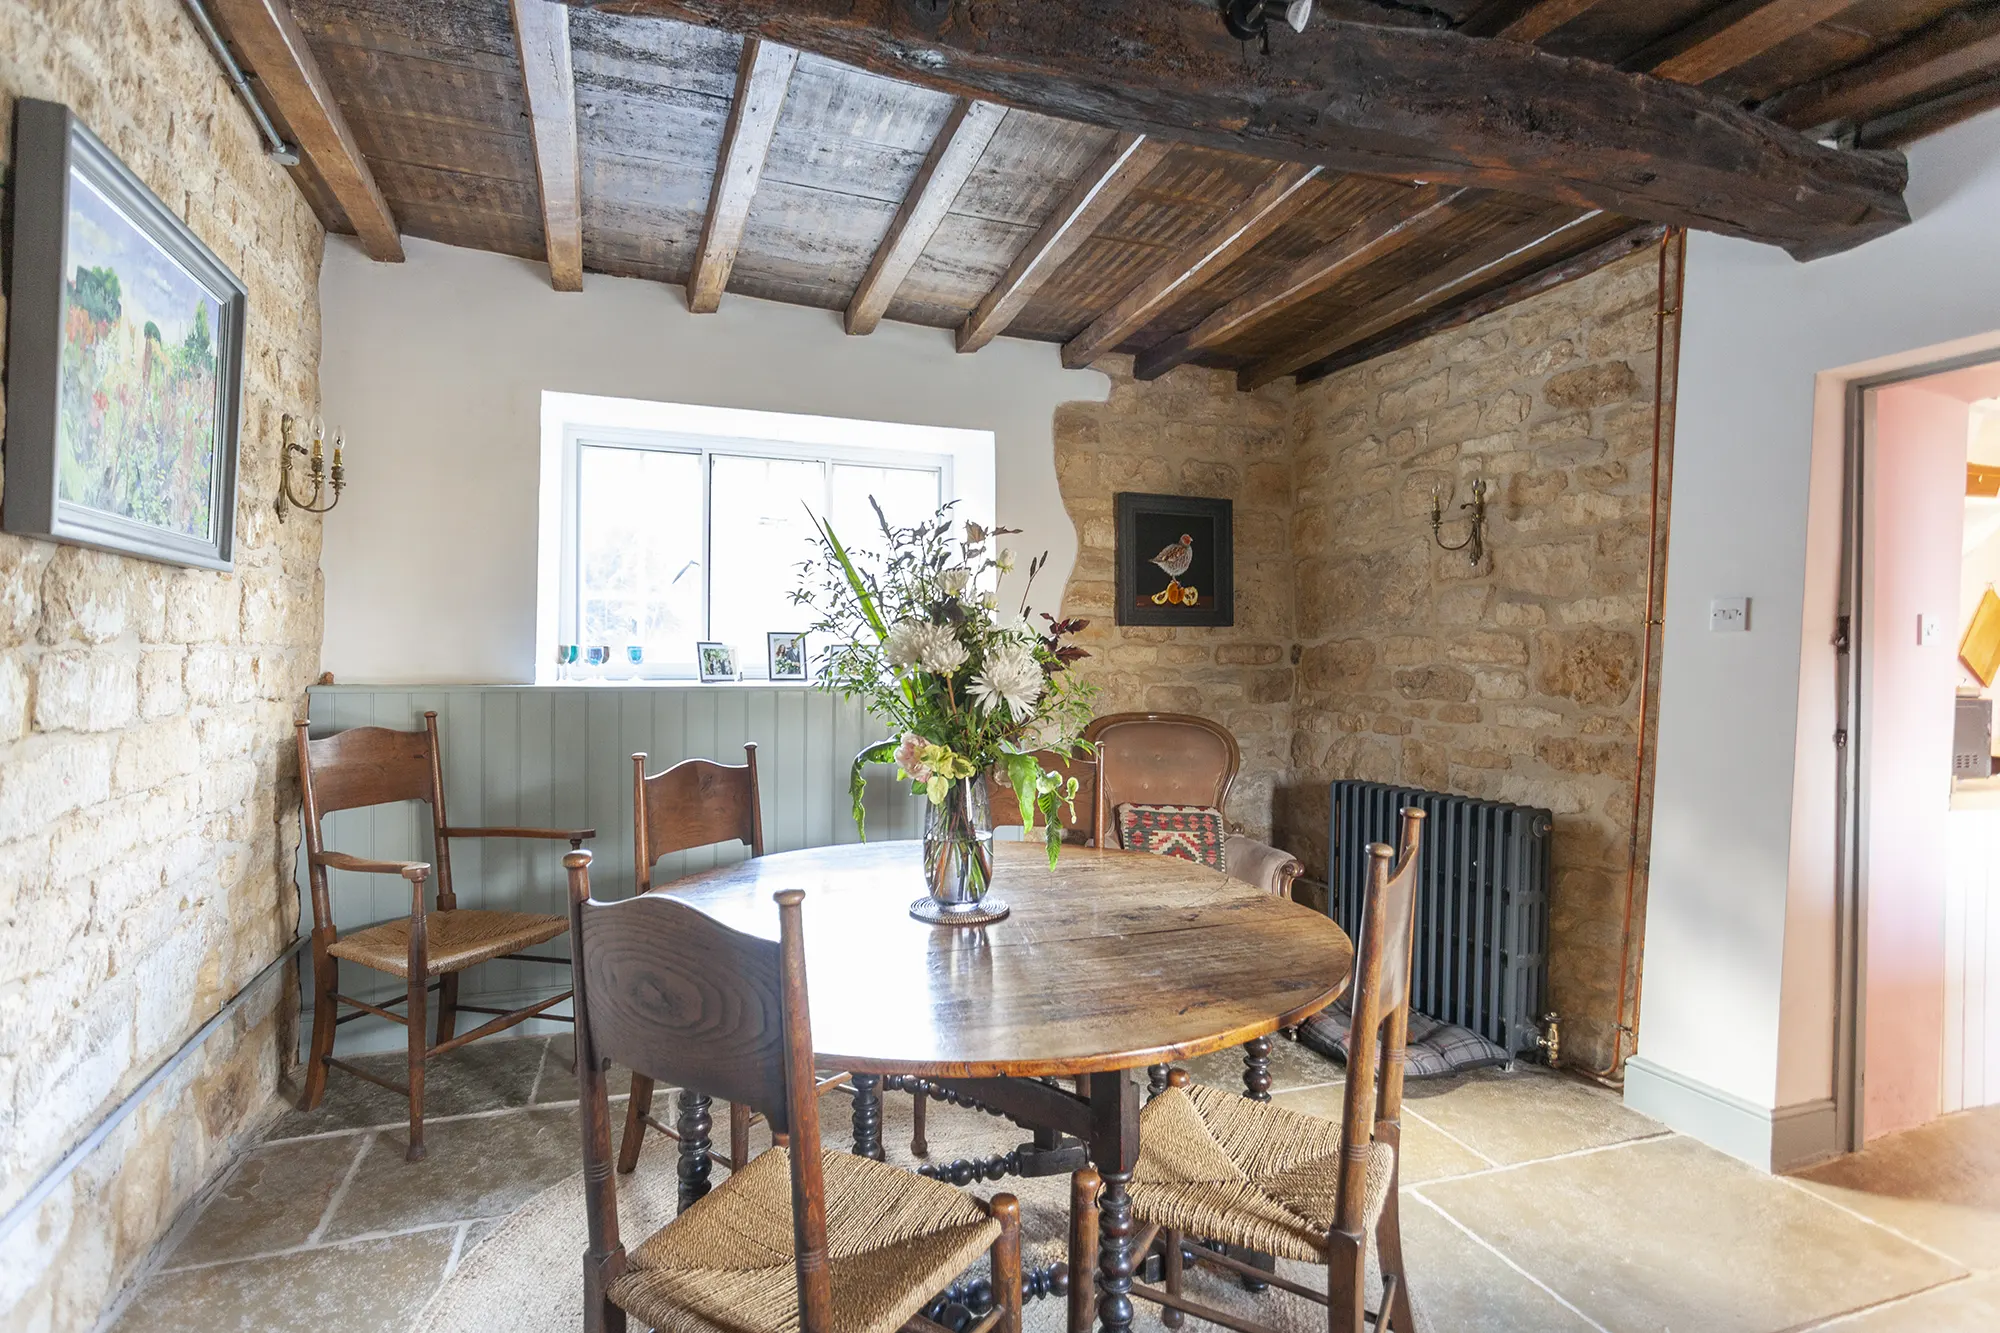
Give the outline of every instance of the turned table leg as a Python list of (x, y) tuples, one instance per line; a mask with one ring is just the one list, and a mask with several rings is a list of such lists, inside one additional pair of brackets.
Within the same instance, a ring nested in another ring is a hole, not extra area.
[(678, 1154), (679, 1206), (682, 1211), (709, 1192), (710, 1163), (712, 1121), (710, 1097), (684, 1089), (679, 1095), (676, 1130), (679, 1135)]
[(1091, 1157), (1103, 1182), (1099, 1196), (1097, 1302), (1098, 1319), (1104, 1333), (1129, 1333), (1133, 1317), (1131, 1291), (1136, 1262), (1132, 1245), (1134, 1228), (1128, 1185), (1139, 1154), (1139, 1085), (1129, 1070), (1090, 1075)]
[(881, 1161), (886, 1158), (881, 1139), (881, 1075), (854, 1073), (851, 1077), (853, 1154)]
[(1250, 1099), (1261, 1102), (1269, 1102), (1271, 1082), (1270, 1070), (1271, 1040), (1267, 1037), (1260, 1037), (1247, 1042), (1243, 1047), (1245, 1095)]

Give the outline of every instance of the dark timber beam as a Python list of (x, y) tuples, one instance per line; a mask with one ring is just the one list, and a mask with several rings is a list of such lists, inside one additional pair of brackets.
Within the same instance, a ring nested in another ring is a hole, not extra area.
[(1992, 78), (1958, 88), (1946, 94), (1865, 121), (1855, 134), (1861, 147), (1900, 147), (2000, 106), (2000, 73)]
[(1593, 211), (1554, 219), (1544, 216), (1528, 220), (1426, 272), (1420, 280), (1386, 296), (1307, 343), (1253, 364), (1239, 372), (1239, 388), (1250, 391), (1345, 351), (1413, 318), (1447, 303), (1482, 282), (1533, 261), (1535, 257), (1583, 239), (1593, 227), (1603, 225), (1603, 214)]
[(698, 0), (614, 0), (608, 7), (749, 32), (923, 86), (1079, 121), (1349, 172), (1509, 191), (1777, 244), (1804, 259), (1843, 250), (1908, 223), (1901, 155), (1831, 149), (1698, 89), (1547, 53), (1521, 43), (1418, 28), (1376, 26), (1317, 15), (1304, 34), (1275, 34), (1270, 57), (1246, 53), (1209, 6), (1190, 2), (1133, 4), (1123, 0)]
[(862, 335), (874, 331), (908, 273), (943, 220), (957, 194), (977, 164), (1007, 111), (992, 103), (958, 100), (939, 132), (845, 312), (844, 325), (848, 334)]
[(1858, 0), (1737, 0), (1639, 51), (1623, 64), (1623, 68), (1648, 71), (1658, 77), (1688, 84), (1700, 84), (1726, 73), (1784, 41), (1834, 17), (1855, 4)]
[(706, 216), (686, 289), (687, 307), (692, 313), (711, 313), (717, 310), (739, 249), (748, 214), (800, 52), (750, 36), (744, 39), (735, 89)]
[(546, 256), (552, 285), (558, 291), (582, 291), (582, 211), (578, 128), (567, 7), (542, 0), (511, 0), (513, 26), (521, 63), (540, 192)]
[(1251, 327), (1331, 287), (1336, 282), (1404, 246), (1443, 222), (1482, 202), (1484, 192), (1425, 185), (1362, 219), (1328, 246), (1223, 305), (1191, 329), (1179, 333), (1139, 355), (1133, 372), (1141, 381), (1154, 379), (1204, 352), (1247, 332)]
[(974, 352), (1003, 331), (1038, 290), (1143, 179), (1161, 162), (1171, 145), (1144, 136), (1123, 134), (1116, 137), (1079, 179), (957, 331), (957, 350)]
[(1759, 107), (1760, 112), (1790, 126), (1806, 129), (1856, 123), (1893, 110), (1962, 81), (1991, 76), (2000, 63), (2000, 4), (1989, 4), (1943, 17), (1903, 42), (1857, 64), (1774, 97)]
[(227, 28), (230, 41), (312, 167), (348, 219), (368, 256), (379, 261), (398, 262), (404, 259), (396, 222), (286, 0), (210, 0), (211, 9)]
[(1067, 368), (1082, 368), (1123, 342), (1169, 304), (1184, 297), (1247, 252), (1296, 214), (1312, 195), (1303, 187), (1320, 172), (1318, 168), (1284, 163), (1217, 224), (1144, 277), (1117, 302), (1063, 346), (1062, 361)]
[(1462, 31), (1475, 36), (1495, 36), (1522, 43), (1536, 42), (1601, 4), (1604, 0), (1534, 0), (1530, 3), (1507, 2), (1485, 6), (1465, 23)]
[(1469, 300), (1447, 305), (1395, 326), (1387, 332), (1301, 370), (1296, 377), (1301, 385), (1357, 364), (1369, 361), (1575, 280), (1659, 242), (1671, 230), (1660, 224), (1648, 224), (1632, 229), (1566, 259), (1541, 268)]

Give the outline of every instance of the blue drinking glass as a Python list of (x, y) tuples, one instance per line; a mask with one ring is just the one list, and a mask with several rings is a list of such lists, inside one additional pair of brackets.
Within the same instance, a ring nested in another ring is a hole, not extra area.
[(642, 646), (633, 645), (626, 648), (626, 655), (629, 662), (635, 666), (642, 665), (644, 654)]
[(604, 646), (590, 646), (585, 649), (585, 661), (592, 666), (602, 666), (609, 660), (609, 648)]

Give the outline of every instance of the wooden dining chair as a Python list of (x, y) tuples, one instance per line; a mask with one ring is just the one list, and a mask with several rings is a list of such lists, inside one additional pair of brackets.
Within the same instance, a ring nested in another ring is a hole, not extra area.
[[(1176, 1328), (1185, 1314), (1251, 1333), (1271, 1333), (1268, 1325), (1189, 1301), (1181, 1290), (1185, 1258), (1328, 1305), (1330, 1333), (1362, 1333), (1364, 1322), (1401, 1333), (1415, 1328), (1400, 1232), (1398, 1193), (1401, 1102), (1408, 1028), (1415, 866), (1424, 815), (1415, 809), (1403, 810), (1400, 853), (1382, 843), (1370, 846), (1369, 877), (1353, 987), (1353, 1036), (1340, 1125), (1221, 1090), (1190, 1085), (1184, 1071), (1174, 1070), (1171, 1087), (1148, 1103), (1141, 1114), (1141, 1152), (1129, 1189), (1133, 1219), (1144, 1231), (1137, 1252), (1144, 1254), (1156, 1234), (1162, 1243), (1163, 1286), (1133, 1283), (1132, 1295), (1161, 1304), (1163, 1323)], [(1329, 1273), (1324, 1293), (1190, 1238), (1218, 1240), (1224, 1247), (1325, 1265)], [(1368, 1233), (1374, 1232), (1384, 1284), (1379, 1315), (1365, 1309)]]
[[(1067, 754), (1053, 750), (1036, 750), (1035, 757), (1044, 769), (1065, 778), (1076, 777), (1078, 789), (1070, 810), (1065, 812), (1069, 826), (1065, 834), (1080, 831), (1088, 837), (1088, 846), (1107, 847), (1108, 818), (1099, 781), (1100, 748), (1092, 745), (1086, 754)], [(986, 781), (992, 823), (995, 827), (1026, 826), (1015, 789), (997, 772), (987, 774)]]
[[(703, 758), (688, 759), (650, 777), (646, 772), (647, 754), (633, 753), (634, 789), (635, 891), (640, 896), (653, 890), (656, 865), (665, 855), (730, 841), (741, 842), (753, 858), (764, 854), (756, 743), (745, 742), (743, 765), (727, 765)], [(648, 1125), (678, 1140), (693, 1138), (701, 1149), (695, 1159), (705, 1171), (710, 1098), (684, 1090), (675, 1128), (669, 1128), (651, 1117), (654, 1080), (636, 1072), (632, 1079), (617, 1167), (624, 1174), (634, 1171)], [(727, 1159), (733, 1170), (747, 1162), (751, 1109), (732, 1102)]]
[[(446, 815), (436, 712), (428, 711), (421, 732), (361, 726), (313, 740), (306, 720), (295, 724), (313, 929), (311, 939), (316, 998), (302, 1109), (315, 1110), (324, 1096), (328, 1069), (333, 1066), (406, 1096), (409, 1104), (408, 1161), (422, 1159), (425, 1062), (538, 1015), (559, 1021), (570, 1019), (544, 1011), (572, 996), (568, 990), (513, 1011), (459, 1003), (459, 974), (482, 962), (504, 959), (569, 966), (569, 958), (520, 952), (562, 935), (569, 927), (563, 915), (458, 908), (450, 854), (451, 841), (467, 837), (566, 840), (574, 850), (596, 830), (451, 826)], [(436, 882), (434, 906), (425, 906), (425, 884), (433, 875), (433, 863), (368, 859), (326, 849), (321, 820), (335, 811), (403, 802), (421, 801), (430, 807)], [(343, 934), (335, 924), (327, 871), (401, 876), (410, 884), (409, 914)], [(407, 1027), (407, 1084), (398, 1085), (332, 1056), (336, 1027), (367, 1013)], [(339, 993), (338, 967), (344, 961), (397, 976), (406, 981), (406, 995), (376, 1005)], [(469, 1033), (455, 1033), (459, 1010), (495, 1016)], [(439, 994), (434, 1044), (427, 1038), (426, 1003), (432, 990)], [(340, 1016), (342, 1004), (355, 1012)]]
[[(983, 1204), (956, 1188), (857, 1155), (822, 1149), (802, 931), (802, 891), (778, 891), (775, 937), (734, 931), (673, 894), (651, 893), (608, 904), (590, 898), (588, 851), (567, 855), (576, 964), (576, 1025), (588, 1239), (584, 1260), (585, 1333), (623, 1333), (629, 1316), (648, 1328), (749, 1333), (891, 1333), (908, 1327), (942, 1333), (918, 1312), (983, 1253), (990, 1255), (993, 1307), (967, 1333), (1021, 1333), (1020, 1207), (1010, 1194)], [(742, 1167), (629, 1252), (621, 1241), (609, 1142), (608, 1062), (686, 1087), (701, 1087), (766, 1115), (780, 1144)]]

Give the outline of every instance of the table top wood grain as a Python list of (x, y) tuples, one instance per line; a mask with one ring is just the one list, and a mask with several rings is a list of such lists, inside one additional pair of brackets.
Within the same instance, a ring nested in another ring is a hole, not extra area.
[(776, 939), (778, 916), (771, 896), (780, 889), (802, 889), (809, 1000), (815, 1049), (822, 1065), (846, 1070), (953, 1077), (1073, 1075), (1131, 1068), (1206, 1054), (1299, 1023), (1345, 991), (1353, 966), (1353, 944), (1328, 917), (1190, 862), (1148, 854), (1066, 847), (1053, 871), (1039, 843), (997, 843), (994, 891), (1013, 907), (1008, 919), (983, 927), (930, 927), (908, 916), (909, 903), (923, 894), (919, 843), (890, 842), (823, 847), (755, 858), (677, 881), (664, 889), (736, 929)]

